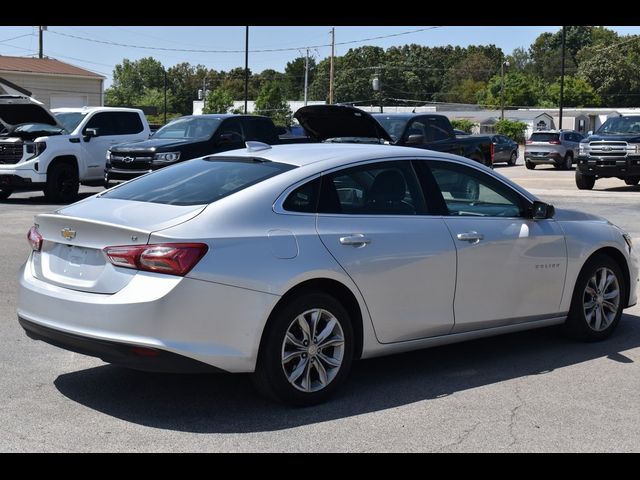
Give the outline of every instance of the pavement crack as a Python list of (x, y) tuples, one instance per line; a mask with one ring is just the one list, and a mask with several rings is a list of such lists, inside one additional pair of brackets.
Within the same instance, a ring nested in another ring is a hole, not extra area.
[(432, 452), (441, 452), (446, 449), (452, 447), (459, 446), (480, 426), (482, 422), (476, 422), (473, 426), (469, 428), (462, 431), (458, 436), (454, 442), (445, 445)]
[(514, 429), (517, 418), (518, 411), (525, 405), (525, 401), (520, 394), (520, 387), (516, 383), (515, 394), (518, 400), (518, 404), (510, 410), (510, 415), (509, 424), (508, 428), (509, 434), (512, 439), (508, 446), (511, 447), (515, 445), (518, 441), (518, 439), (514, 432)]

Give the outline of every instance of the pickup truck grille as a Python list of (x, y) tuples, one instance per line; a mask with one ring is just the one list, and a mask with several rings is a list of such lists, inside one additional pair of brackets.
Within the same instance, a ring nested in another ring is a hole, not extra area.
[(23, 142), (13, 143), (0, 143), (0, 164), (15, 164), (21, 160), (23, 155)]
[(137, 170), (150, 169), (153, 158), (153, 156), (146, 155), (126, 154), (112, 154), (110, 160), (111, 166), (118, 169)]
[(589, 143), (589, 155), (599, 157), (626, 157), (628, 152), (628, 143), (623, 141), (595, 141)]

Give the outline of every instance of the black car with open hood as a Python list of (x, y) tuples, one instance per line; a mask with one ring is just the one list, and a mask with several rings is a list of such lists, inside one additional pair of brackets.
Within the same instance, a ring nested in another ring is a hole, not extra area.
[(344, 105), (313, 105), (300, 108), (294, 116), (312, 138), (318, 141), (354, 143), (386, 143), (394, 145), (428, 149), (456, 154), (470, 158), (491, 167), (493, 156), (492, 144), (490, 136), (472, 135), (457, 138), (447, 117), (433, 113), (381, 113), (371, 114), (355, 107)]

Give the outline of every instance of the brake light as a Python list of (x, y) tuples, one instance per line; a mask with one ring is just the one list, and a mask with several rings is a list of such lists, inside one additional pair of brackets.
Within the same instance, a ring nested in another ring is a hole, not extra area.
[(534, 142), (531, 140), (526, 140), (526, 144), (531, 144)]
[(165, 243), (161, 244), (118, 246), (105, 247), (103, 251), (107, 259), (115, 266), (153, 272), (182, 276), (186, 275), (208, 251), (208, 245), (200, 243)]
[(548, 143), (556, 145), (560, 145), (562, 143), (558, 140), (550, 140)]
[(40, 251), (42, 247), (43, 237), (39, 232), (36, 226), (32, 226), (28, 232), (27, 238), (33, 251)]
[(495, 146), (494, 143), (491, 143), (490, 152), (490, 156), (492, 164), (493, 163), (494, 157)]

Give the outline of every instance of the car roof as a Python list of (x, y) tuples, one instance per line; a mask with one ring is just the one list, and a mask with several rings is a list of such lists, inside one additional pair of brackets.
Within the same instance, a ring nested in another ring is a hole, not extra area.
[(246, 148), (218, 153), (212, 156), (222, 156), (253, 157), (275, 162), (288, 164), (300, 167), (321, 162), (338, 166), (363, 160), (379, 158), (432, 158), (453, 159), (476, 166), (477, 162), (455, 155), (423, 149), (390, 145), (376, 144), (315, 143), (300, 143), (296, 144), (265, 146), (262, 150), (250, 149)]
[(98, 111), (110, 111), (133, 112), (141, 112), (140, 109), (121, 107), (90, 106), (83, 107), (64, 107), (51, 109), (52, 112), (57, 113), (64, 113), (68, 112), (72, 113), (76, 112), (81, 113), (88, 113)]

